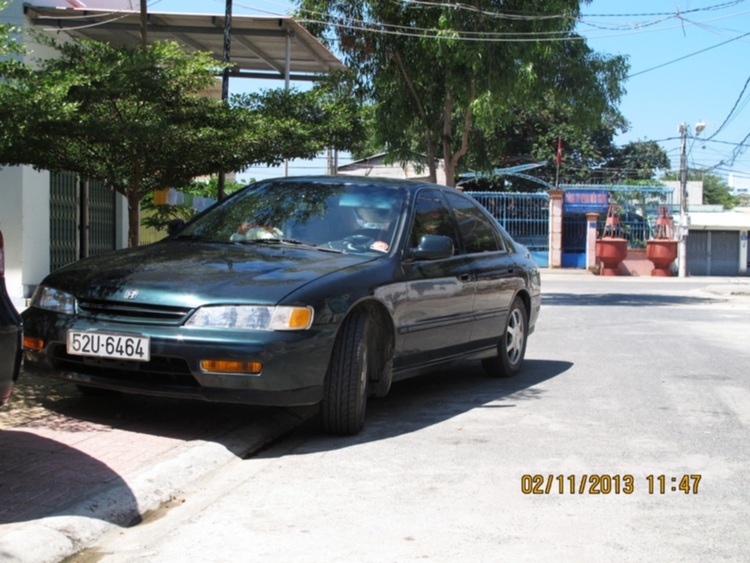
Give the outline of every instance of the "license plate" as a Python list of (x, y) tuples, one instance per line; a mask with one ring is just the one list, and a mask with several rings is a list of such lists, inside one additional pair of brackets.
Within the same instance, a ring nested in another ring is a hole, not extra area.
[(94, 331), (84, 331), (68, 330), (66, 350), (68, 354), (83, 356), (119, 359), (138, 361), (150, 361), (150, 337), (132, 334), (123, 334)]

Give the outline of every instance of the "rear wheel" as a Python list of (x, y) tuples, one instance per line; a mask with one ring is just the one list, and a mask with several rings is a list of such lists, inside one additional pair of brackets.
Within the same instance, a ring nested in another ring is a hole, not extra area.
[(344, 320), (335, 344), (325, 383), (324, 396), (321, 406), (321, 421), (324, 432), (339, 435), (354, 435), (363, 429), (368, 393), (368, 381), (376, 348), (373, 342), (373, 322), (366, 313), (360, 311), (352, 314)]
[(497, 356), (483, 360), (482, 364), (487, 374), (492, 377), (510, 377), (515, 375), (521, 370), (525, 354), (528, 326), (526, 309), (522, 300), (517, 296), (512, 305), (505, 324), (504, 330), (499, 343)]

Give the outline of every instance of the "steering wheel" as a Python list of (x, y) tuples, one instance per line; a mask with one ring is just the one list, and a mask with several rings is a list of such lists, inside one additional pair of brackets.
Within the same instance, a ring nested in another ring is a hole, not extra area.
[(367, 251), (374, 241), (373, 237), (361, 234), (356, 234), (345, 237), (342, 242), (345, 250), (357, 252), (363, 252)]

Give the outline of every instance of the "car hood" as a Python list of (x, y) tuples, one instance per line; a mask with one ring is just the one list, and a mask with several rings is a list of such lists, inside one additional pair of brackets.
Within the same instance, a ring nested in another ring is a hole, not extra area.
[(208, 303), (277, 303), (285, 296), (311, 281), (340, 270), (369, 262), (377, 258), (330, 252), (281, 244), (222, 244), (169, 240), (139, 248), (124, 250), (76, 262), (50, 274), (43, 284), (72, 293), (79, 299), (111, 300), (192, 307)]

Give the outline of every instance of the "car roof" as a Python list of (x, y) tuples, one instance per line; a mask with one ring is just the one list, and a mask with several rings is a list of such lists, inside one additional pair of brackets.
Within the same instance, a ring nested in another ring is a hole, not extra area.
[(375, 185), (383, 187), (391, 186), (405, 189), (413, 192), (425, 187), (429, 187), (441, 189), (449, 189), (448, 187), (428, 182), (423, 180), (409, 179), (399, 179), (371, 176), (333, 175), (312, 175), (308, 176), (294, 176), (273, 178), (256, 182), (257, 184), (276, 183), (280, 182), (285, 183), (310, 183), (352, 185)]

